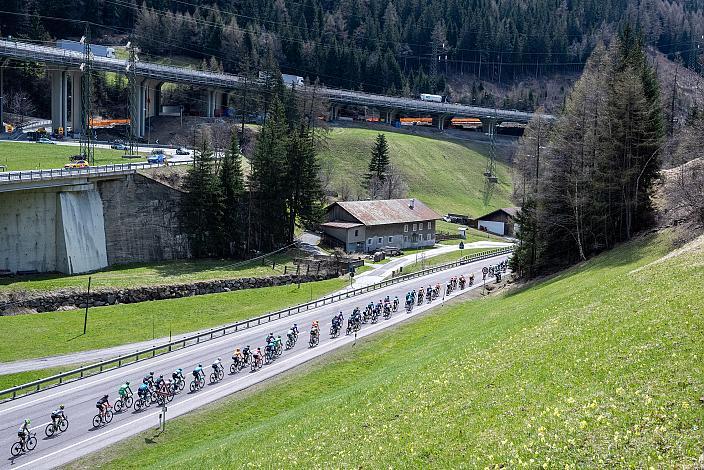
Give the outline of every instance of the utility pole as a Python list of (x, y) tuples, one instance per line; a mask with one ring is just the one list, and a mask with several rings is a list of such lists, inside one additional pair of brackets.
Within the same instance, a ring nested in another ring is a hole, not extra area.
[(496, 115), (496, 107), (494, 110), (494, 116), (489, 121), (490, 151), (490, 155), (487, 162), (487, 166), (483, 174), (485, 178), (484, 199), (484, 205), (488, 206), (494, 191), (495, 187), (498, 182), (498, 179), (496, 175), (496, 143), (495, 138), (497, 118)]
[(127, 49), (129, 54), (129, 58), (127, 66), (128, 90), (128, 110), (130, 122), (128, 130), (128, 149), (129, 155), (136, 155), (139, 151), (139, 147), (137, 133), (137, 128), (139, 124), (140, 99), (136, 73), (136, 66), (138, 59), (137, 53), (140, 51), (130, 40), (127, 45)]
[(91, 125), (92, 119), (92, 58), (93, 60), (90, 44), (90, 32), (88, 23), (86, 23), (85, 29), (85, 33), (81, 41), (83, 45), (83, 60), (80, 67), (82, 73), (81, 78), (81, 123), (82, 125), (79, 143), (80, 147), (80, 154), (90, 166), (94, 164), (94, 144)]
[(0, 134), (3, 134), (5, 132), (4, 119), (4, 69), (7, 62), (7, 59), (0, 61)]

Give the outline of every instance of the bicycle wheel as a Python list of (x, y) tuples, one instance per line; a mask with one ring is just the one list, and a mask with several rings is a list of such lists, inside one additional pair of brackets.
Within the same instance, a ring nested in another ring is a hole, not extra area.
[(210, 382), (211, 384), (216, 382), (217, 381), (217, 377), (215, 373), (211, 373), (210, 376)]
[(178, 387), (179, 391), (183, 391), (185, 387), (185, 380), (180, 380), (178, 383)]
[(93, 427), (95, 428), (100, 427), (100, 426), (102, 423), (101, 417), (98, 413), (98, 415), (95, 415), (93, 419)]
[(64, 418), (61, 422), (60, 420), (58, 427), (61, 432), (65, 432), (67, 429), (69, 425), (69, 422), (67, 418)]
[(54, 434), (56, 430), (53, 424), (54, 423), (50, 423), (46, 426), (45, 431), (45, 435), (48, 437), (52, 437)]
[(123, 403), (121, 399), (115, 401), (114, 406), (113, 406), (116, 413), (120, 413), (122, 411), (123, 407)]
[(221, 368), (218, 372), (219, 380), (223, 380), (224, 378), (224, 370), (222, 369)]
[(109, 410), (107, 410), (105, 414), (105, 422), (106, 424), (111, 422), (113, 418), (113, 412)]
[(128, 408), (132, 407), (134, 399), (130, 396), (128, 396), (124, 401), (124, 407), (126, 408)]
[(204, 377), (200, 377), (198, 383), (200, 389), (204, 388), (205, 386), (205, 379)]
[(26, 445), (26, 449), (29, 451), (33, 450), (36, 446), (37, 444), (37, 440), (35, 436), (33, 434), (27, 441), (25, 447)]
[(235, 374), (237, 371), (237, 369), (234, 363), (230, 366), (230, 374)]
[(143, 405), (142, 400), (143, 399), (139, 399), (134, 402), (134, 410), (138, 412), (139, 411), (140, 411)]
[(11, 454), (15, 457), (16, 457), (23, 451), (22, 446), (20, 442), (16, 442), (12, 445), (11, 450)]

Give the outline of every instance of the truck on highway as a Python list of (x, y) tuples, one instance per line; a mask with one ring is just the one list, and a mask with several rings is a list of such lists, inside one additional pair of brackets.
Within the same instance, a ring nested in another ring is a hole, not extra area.
[(441, 103), (445, 101), (444, 97), (440, 95), (428, 94), (420, 94), (420, 99), (423, 101), (434, 102)]
[(282, 80), (285, 85), (290, 86), (302, 86), (304, 85), (304, 81), (303, 77), (287, 74), (282, 74)]
[[(78, 41), (74, 41), (65, 39), (61, 39), (56, 42), (57, 47), (61, 49), (68, 50), (76, 52), (84, 52), (84, 45)], [(115, 57), (115, 52), (114, 48), (95, 44), (90, 44), (90, 49), (93, 55), (102, 57), (113, 58)]]

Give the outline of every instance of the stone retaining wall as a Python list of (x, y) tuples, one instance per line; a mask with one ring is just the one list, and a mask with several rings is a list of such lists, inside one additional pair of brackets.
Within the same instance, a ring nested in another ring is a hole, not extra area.
[(148, 301), (169, 299), (249, 289), (319, 281), (333, 278), (338, 276), (337, 272), (331, 271), (314, 275), (286, 275), (257, 278), (246, 278), (226, 280), (201, 281), (188, 284), (153, 286), (130, 288), (102, 288), (88, 294), (84, 292), (58, 292), (32, 295), (25, 298), (8, 298), (8, 302), (0, 302), (0, 315), (7, 315), (43, 312), (109, 305), (135, 303)]

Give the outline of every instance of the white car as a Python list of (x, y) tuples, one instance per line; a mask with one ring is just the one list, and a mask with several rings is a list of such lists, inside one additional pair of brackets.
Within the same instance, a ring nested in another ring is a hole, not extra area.
[(37, 140), (37, 143), (42, 144), (50, 144), (55, 145), (55, 142), (54, 142), (47, 138), (41, 138)]

